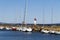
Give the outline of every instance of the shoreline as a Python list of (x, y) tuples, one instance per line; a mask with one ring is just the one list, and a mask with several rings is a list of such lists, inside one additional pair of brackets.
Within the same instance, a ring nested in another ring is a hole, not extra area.
[[(32, 30), (31, 32), (41, 32), (43, 30), (47, 32), (48, 31), (50, 32), (48, 33), (53, 33), (53, 35), (55, 30), (55, 33), (60, 34), (60, 26), (46, 26), (42, 27), (44, 26), (32, 25), (34, 26), (29, 26), (29, 27), (33, 29)], [(20, 28), (22, 26), (15, 26), (15, 29), (14, 30), (11, 30), (13, 26), (0, 26), (0, 31), (18, 31), (20, 30), (16, 30), (16, 28)], [(2, 28), (3, 28), (3, 29), (2, 30)], [(7, 27), (7, 30), (6, 29)], [(8, 29), (9, 28), (11, 29)], [(27, 26), (27, 27), (28, 27), (28, 26)]]

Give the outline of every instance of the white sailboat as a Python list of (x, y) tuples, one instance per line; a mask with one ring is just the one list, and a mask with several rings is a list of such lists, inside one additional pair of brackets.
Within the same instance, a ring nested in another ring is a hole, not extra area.
[(30, 32), (32, 31), (32, 28), (28, 27), (30, 28), (27, 28), (27, 31)]
[(5, 28), (3, 27), (2, 25), (0, 28), (1, 30)]
[(45, 20), (44, 16), (45, 18), (44, 9), (43, 7), (43, 17), (42, 21), (43, 19), (43, 24), (41, 32), (44, 33), (49, 33), (49, 31), (45, 29), (44, 28), (44, 24)]
[(29, 32), (32, 31), (32, 28), (27, 28), (25, 21), (26, 15), (26, 11), (27, 7), (26, 9), (27, 4), (27, 0), (25, 0), (25, 3), (24, 14), (23, 24), (22, 29), (21, 31), (25, 31)]
[(49, 33), (49, 31), (47, 30), (42, 29), (41, 32), (45, 33)]
[(7, 27), (6, 26), (6, 30), (11, 30), (11, 28)]
[(26, 27), (22, 27), (22, 30), (20, 30), (24, 32), (28, 30), (27, 29)]
[(60, 34), (60, 31), (55, 31), (55, 34)]
[(56, 32), (53, 30), (51, 30), (48, 32), (54, 34)]
[[(52, 7), (51, 14), (51, 24), (53, 24), (53, 9)], [(52, 25), (49, 33), (50, 33), (54, 34), (55, 32), (54, 28), (53, 30), (53, 25)]]
[(31, 32), (32, 30), (32, 28), (28, 27), (30, 28), (24, 27), (23, 26), (21, 31), (26, 32)]
[(20, 27), (17, 27), (16, 30), (21, 31)]

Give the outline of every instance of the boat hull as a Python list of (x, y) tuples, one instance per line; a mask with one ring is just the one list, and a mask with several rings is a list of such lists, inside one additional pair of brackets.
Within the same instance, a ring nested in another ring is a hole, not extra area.
[(50, 34), (54, 34), (56, 32), (52, 30), (49, 31)]
[(32, 28), (27, 28), (27, 31), (30, 32), (32, 31)]
[(60, 34), (60, 31), (55, 31), (55, 34)]
[(42, 33), (49, 33), (49, 31), (45, 30), (41, 30)]

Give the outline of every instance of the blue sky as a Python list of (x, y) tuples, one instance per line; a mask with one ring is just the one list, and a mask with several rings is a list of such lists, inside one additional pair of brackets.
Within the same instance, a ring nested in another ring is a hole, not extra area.
[[(60, 15), (60, 0), (27, 0), (27, 4), (28, 2), (27, 7), (26, 19), (26, 23), (33, 23), (35, 16), (37, 19), (37, 23), (42, 24), (43, 23), (47, 24), (50, 23), (48, 24), (53, 23), (60, 23), (60, 17), (59, 19)], [(0, 22), (9, 23), (22, 23), (23, 19), (24, 11), (25, 0), (0, 0)], [(52, 15), (52, 8), (53, 10), (53, 17), (52, 17), (51, 13)], [(52, 23), (51, 19), (52, 20), (54, 21)], [(43, 20), (43, 17), (44, 17), (44, 22)], [(44, 16), (43, 16), (43, 12), (44, 14)], [(43, 11), (44, 9), (44, 12)], [(52, 18), (53, 18), (54, 19), (52, 19)]]

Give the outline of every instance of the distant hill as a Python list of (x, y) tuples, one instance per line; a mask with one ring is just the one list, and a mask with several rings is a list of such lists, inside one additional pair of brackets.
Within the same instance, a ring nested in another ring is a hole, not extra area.
[[(0, 25), (12, 25), (10, 26), (22, 25), (21, 23), (6, 23), (0, 22)], [(49, 26), (53, 25), (60, 26), (60, 23), (56, 23), (54, 24), (44, 24), (44, 26)], [(38, 24), (36, 25), (43, 26), (43, 24), (42, 24)], [(29, 25), (35, 25), (33, 24), (26, 24)]]

